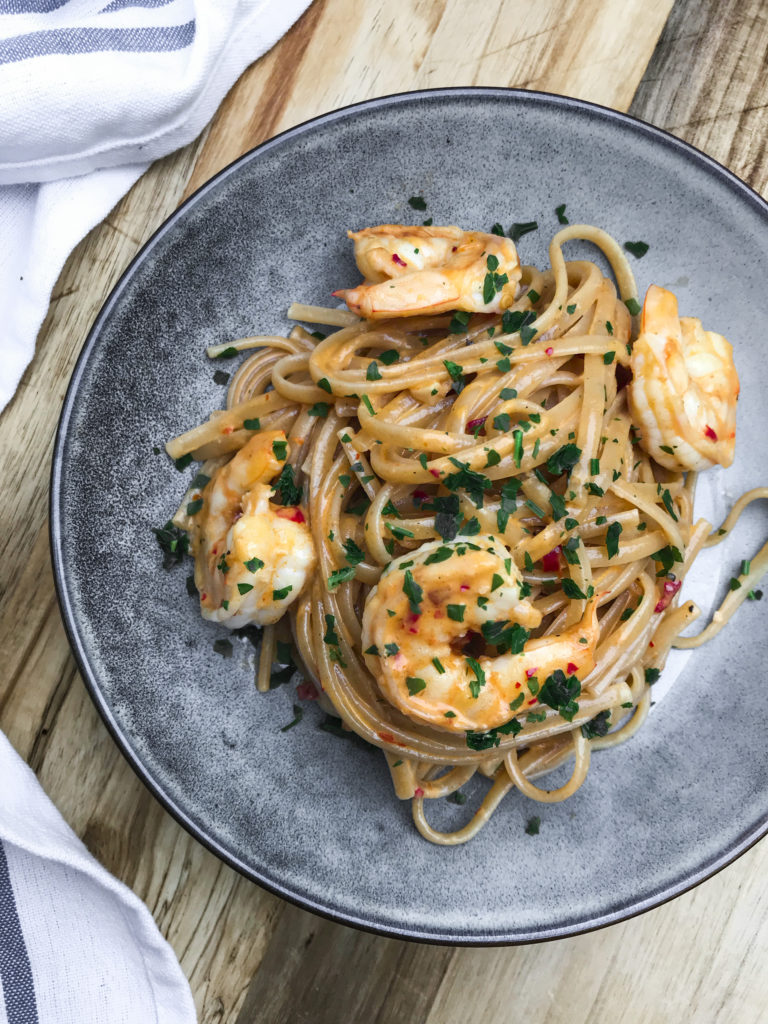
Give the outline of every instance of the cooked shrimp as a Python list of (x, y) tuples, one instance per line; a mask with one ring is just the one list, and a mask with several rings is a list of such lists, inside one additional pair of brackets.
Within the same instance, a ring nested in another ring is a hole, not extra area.
[(630, 410), (641, 433), (640, 445), (658, 463), (672, 470), (682, 471), (707, 469), (717, 463), (728, 467), (734, 458), (736, 406), (740, 390), (731, 344), (721, 335), (704, 330), (699, 319), (679, 316), (676, 296), (653, 284), (647, 291), (642, 314), (641, 332), (634, 344), (631, 359), (633, 379), (628, 388)]
[(367, 664), (387, 700), (407, 716), (445, 731), (485, 731), (505, 724), (517, 713), (530, 712), (541, 684), (558, 669), (584, 678), (595, 666), (594, 653), (599, 633), (595, 598), (590, 602), (582, 621), (560, 634), (530, 640), (528, 630), (541, 624), (541, 614), (521, 595), (522, 579), (503, 540), (494, 536), (476, 536), (471, 539), (459, 537), (450, 544), (434, 541), (394, 561), (367, 598), (363, 616), (363, 645)]
[(281, 455), (289, 453), (283, 431), (272, 431), (254, 435), (238, 453), (215, 474), (202, 492), (203, 507), (196, 517), (192, 535), (192, 544), (195, 557), (195, 582), (200, 594), (202, 617), (236, 628), (252, 623), (264, 625), (276, 622), (299, 595), (316, 561), (313, 542), (300, 507), (275, 507), (268, 502), (273, 489), (266, 483), (275, 477), (284, 463), (277, 459), (274, 444)]
[[(437, 227), (412, 227), (400, 225), (382, 225), (347, 234), (354, 240), (356, 263), (366, 280), (356, 288), (336, 291), (334, 295), (342, 298), (351, 310), (368, 319), (373, 319), (445, 312), (453, 309), (469, 312), (500, 312), (514, 302), (521, 275), (520, 263), (514, 243), (506, 237), (475, 231), (466, 232), (455, 226)], [(486, 288), (491, 296), (483, 296)]]

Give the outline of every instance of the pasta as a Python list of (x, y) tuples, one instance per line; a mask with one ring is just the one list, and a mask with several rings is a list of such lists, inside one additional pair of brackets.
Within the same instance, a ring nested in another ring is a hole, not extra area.
[[(512, 788), (539, 802), (564, 801), (584, 782), (593, 750), (621, 743), (635, 733), (649, 714), (651, 688), (671, 648), (699, 642), (677, 637), (700, 613), (694, 603), (680, 600), (680, 585), (701, 548), (716, 539), (709, 524), (692, 516), (696, 474), (667, 441), (671, 422), (659, 412), (660, 399), (632, 362), (637, 293), (631, 270), (618, 243), (597, 227), (569, 226), (553, 237), (548, 272), (528, 266), (506, 272), (483, 241), (480, 309), (412, 310), (406, 298), (392, 315), (371, 313), (392, 284), (380, 273), (376, 293), (346, 292), (350, 307), (365, 305), (367, 320), (347, 310), (292, 306), (289, 317), (340, 328), (320, 340), (298, 325), (285, 337), (257, 336), (208, 350), (213, 358), (254, 349), (231, 380), (227, 409), (167, 444), (173, 459), (190, 455), (204, 463), (173, 522), (191, 537), (203, 614), (230, 624), (263, 623), (258, 689), (267, 689), (276, 642), (291, 634), (303, 670), (344, 725), (384, 752), (397, 797), (412, 800), (415, 825), (423, 837), (440, 844), (463, 843), (475, 835)], [(696, 466), (731, 458), (735, 370), (726, 393), (700, 395), (707, 423)], [(491, 780), (486, 796), (467, 824), (454, 833), (439, 833), (427, 820), (428, 801), (457, 792), (477, 772)], [(712, 636), (768, 566), (763, 548), (701, 638)], [(609, 259), (617, 285), (589, 261), (566, 262), (561, 248), (575, 237), (595, 243)], [(535, 780), (572, 758), (571, 779), (553, 791), (542, 788)], [(733, 513), (768, 492), (762, 489), (748, 493)], [(301, 550), (303, 576), (289, 576)], [(716, 411), (726, 425), (709, 426)]]

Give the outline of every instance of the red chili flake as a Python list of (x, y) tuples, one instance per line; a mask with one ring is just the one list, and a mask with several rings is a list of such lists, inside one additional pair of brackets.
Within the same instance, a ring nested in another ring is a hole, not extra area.
[(474, 432), (475, 428), (480, 427), (484, 424), (487, 417), (478, 417), (480, 418), (473, 419), (468, 422), (466, 426), (466, 432), (470, 433)]
[(716, 441), (718, 440), (717, 435), (711, 427), (707, 425), (705, 428), (705, 436), (710, 439)]
[(430, 496), (424, 491), (420, 489), (416, 489), (413, 493), (413, 497), (414, 501), (418, 503), (422, 503), (428, 500)]
[(536, 699), (535, 697), (530, 700), (527, 703), (529, 706), (537, 703), (537, 697)]
[(424, 796), (424, 792), (423, 788), (419, 787), (417, 787), (414, 792), (414, 796), (417, 797), (422, 797)]
[(554, 549), (543, 556), (541, 560), (542, 568), (547, 572), (559, 572), (560, 566), (561, 545), (557, 545)]
[(231, 425), (226, 427), (222, 430), (222, 434), (227, 435), (233, 433), (235, 427), (231, 426)]
[(572, 662), (567, 663), (567, 672), (570, 674), (574, 674), (578, 670), (578, 666)]
[(521, 685), (518, 681), (515, 685), (516, 690), (521, 688)]
[(409, 632), (414, 634), (418, 633), (418, 629), (415, 625), (420, 617), (420, 614), (409, 612), (409, 613), (405, 620), (405, 624), (408, 626)]
[(664, 611), (669, 605), (675, 594), (681, 589), (682, 581), (674, 581), (668, 580), (664, 582), (663, 590), (663, 594), (657, 603), (654, 610), (657, 613)]
[(207, 595), (206, 593), (202, 593), (201, 596), (201, 600), (203, 601), (207, 600)]
[(319, 698), (319, 694), (315, 685), (312, 681), (304, 681), (298, 685), (296, 690), (297, 696), (300, 700), (316, 700)]
[(440, 471), (434, 468), (430, 468), (430, 473), (435, 477), (439, 479), (441, 474), (440, 475)]
[(530, 679), (532, 677), (537, 673), (538, 669), (538, 667), (534, 667), (534, 668), (526, 670), (526, 678)]
[(407, 263), (396, 253), (392, 257), (392, 261), (398, 265), (403, 267), (407, 267)]
[(458, 251), (457, 250), (457, 246), (453, 246), (452, 248), (452, 252)]
[(463, 592), (470, 590), (470, 586), (467, 584), (461, 584), (459, 589)]
[(376, 733), (380, 739), (385, 742), (394, 743), (395, 739), (391, 733), (381, 732)]
[(305, 523), (305, 518), (303, 512), (298, 506), (285, 506), (276, 510), (276, 516), (298, 523)]
[(216, 546), (212, 548), (212, 554), (215, 555), (216, 555), (218, 550), (217, 546)]
[(552, 355), (554, 350), (553, 347), (549, 347), (545, 349), (545, 352), (547, 356), (551, 356)]

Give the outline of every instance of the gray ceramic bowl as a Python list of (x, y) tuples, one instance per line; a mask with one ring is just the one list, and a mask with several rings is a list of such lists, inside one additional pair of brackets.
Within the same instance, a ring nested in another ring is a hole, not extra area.
[[(575, 933), (643, 911), (694, 885), (736, 857), (766, 831), (768, 815), (768, 704), (764, 680), (766, 603), (744, 604), (735, 622), (710, 645), (673, 666), (675, 681), (636, 740), (596, 756), (586, 784), (567, 804), (541, 807), (512, 794), (476, 841), (459, 848), (436, 848), (418, 837), (406, 806), (395, 800), (380, 752), (319, 730), (320, 711), (310, 704), (300, 725), (284, 733), (296, 695), (290, 685), (260, 696), (253, 685), (253, 648), (239, 639), (227, 660), (212, 647), (225, 631), (201, 620), (185, 586), (187, 567), (163, 572), (151, 527), (162, 525), (176, 505), (193, 470), (181, 474), (152, 448), (204, 418), (223, 402), (225, 389), (204, 354), (204, 346), (254, 332), (284, 332), (290, 301), (327, 302), (331, 289), (357, 280), (345, 229), (378, 223), (422, 220), (481, 227), (537, 219), (540, 227), (520, 242), (523, 261), (547, 264), (547, 243), (558, 226), (554, 209), (564, 202), (569, 220), (597, 223), (621, 240), (646, 240), (651, 250), (635, 264), (641, 291), (652, 281), (674, 287), (683, 308), (734, 341), (742, 381), (737, 458), (733, 468), (704, 475), (701, 503), (716, 518), (735, 494), (768, 478), (762, 399), (768, 379), (762, 346), (768, 211), (757, 195), (709, 158), (650, 126), (582, 102), (528, 92), (463, 88), (390, 97), (331, 113), (285, 133), (243, 157), (198, 191), (154, 236), (130, 267), (100, 313), (81, 355), (65, 403), (54, 458), (51, 523), (54, 566), (64, 620), (92, 697), (127, 758), (154, 793), (185, 826), (223, 859), (272, 891), (343, 922), (398, 936), (467, 944), (523, 942)], [(734, 538), (708, 554), (692, 593), (708, 608), (722, 595), (741, 558), (752, 555), (765, 533), (765, 515), (753, 509)], [(432, 816), (443, 827), (463, 821), (469, 809), (440, 801)], [(427, 212), (415, 215), (406, 200), (421, 193)], [(540, 835), (527, 836), (524, 823), (540, 814)]]

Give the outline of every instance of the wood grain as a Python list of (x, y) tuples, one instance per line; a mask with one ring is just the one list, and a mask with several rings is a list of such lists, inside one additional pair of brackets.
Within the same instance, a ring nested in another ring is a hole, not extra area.
[(145, 900), (188, 973), (202, 1022), (343, 1022), (452, 1024), (478, 1018), (496, 1024), (509, 1021), (638, 1024), (682, 1021), (751, 1024), (765, 1019), (768, 990), (763, 974), (768, 948), (768, 843), (757, 847), (724, 873), (664, 908), (601, 932), (540, 946), (479, 950), (418, 946), (361, 934), (314, 917), (268, 895), (219, 863), (169, 817), (134, 776), (102, 725), (79, 679), (59, 617), (50, 572), (46, 521), (50, 459), (55, 428), (71, 368), (97, 310), (135, 251), (184, 196), (245, 150), (292, 124), (346, 103), (408, 89), (463, 84), (508, 85), (562, 92), (632, 111), (683, 136), (725, 162), (760, 190), (766, 190), (766, 9), (761, 0), (678, 0), (659, 40), (672, 3), (667, 0), (400, 0), (316, 0), (285, 38), (243, 76), (228, 95), (206, 137), (154, 166), (70, 258), (56, 286), (33, 365), (0, 422), (0, 468), (4, 485), (0, 529), (0, 726), (33, 768), (65, 817), (99, 859)]
[(511, 3), (501, 0), (409, 0), (396, 5), (370, 0), (317, 0), (276, 48), (243, 75), (222, 104), (188, 184), (187, 194), (244, 152), (287, 127), (348, 103), (407, 90), (465, 85), (515, 87), (557, 92), (627, 109), (670, 10), (672, 0), (542, 0)]

